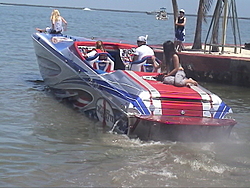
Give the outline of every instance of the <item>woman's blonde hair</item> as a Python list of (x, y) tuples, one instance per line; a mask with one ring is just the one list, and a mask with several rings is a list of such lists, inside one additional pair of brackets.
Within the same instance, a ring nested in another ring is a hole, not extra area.
[(52, 22), (55, 22), (59, 20), (60, 14), (59, 10), (55, 9), (54, 9), (51, 14), (51, 17), (50, 18)]

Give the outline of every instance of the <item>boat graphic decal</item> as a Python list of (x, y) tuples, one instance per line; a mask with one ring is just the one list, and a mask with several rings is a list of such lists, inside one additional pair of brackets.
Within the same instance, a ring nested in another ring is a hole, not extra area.
[(38, 40), (36, 41), (40, 43), (47, 48), (52, 50), (53, 52), (54, 50), (54, 55), (56, 55), (59, 59), (63, 61), (76, 71), (79, 72), (88, 72), (88, 71), (84, 69), (80, 66), (75, 63), (71, 60), (62, 55), (61, 52), (57, 50), (54, 46), (48, 44), (51, 42), (48, 43), (49, 40), (43, 36), (41, 34), (40, 37), (41, 38), (44, 40), (39, 40), (39, 38), (35, 38)]
[[(162, 105), (160, 100), (152, 100), (152, 98), (156, 98), (161, 96), (161, 94), (151, 85), (144, 79), (140, 76), (135, 73), (136, 72), (130, 71), (126, 71), (126, 72), (134, 81), (138, 83), (143, 87), (150, 93), (151, 97), (150, 96), (151, 100), (150, 103), (147, 107), (148, 111), (154, 112), (155, 115), (162, 115)], [(159, 109), (157, 110), (152, 110), (152, 108), (153, 105), (154, 109)]]
[(214, 113), (214, 118), (218, 119), (222, 119), (226, 114), (230, 112), (231, 108), (228, 106), (223, 102), (222, 102), (219, 107), (215, 114)]
[(150, 112), (146, 105), (145, 105), (143, 101), (139, 96), (131, 94), (123, 90), (116, 88), (112, 86), (108, 83), (104, 81), (98, 80), (92, 80), (98, 85), (98, 89), (105, 91), (115, 96), (128, 101), (133, 104), (133, 105), (141, 114), (148, 115), (150, 114)]
[(96, 113), (99, 120), (100, 121), (103, 123), (103, 126), (107, 126), (112, 127), (114, 125), (115, 121), (115, 119), (113, 111), (111, 106), (105, 99), (101, 98), (102, 99), (98, 99), (96, 106)]

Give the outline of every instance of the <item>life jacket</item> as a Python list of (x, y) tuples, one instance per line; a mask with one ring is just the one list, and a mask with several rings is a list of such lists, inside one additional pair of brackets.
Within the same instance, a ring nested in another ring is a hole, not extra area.
[(104, 51), (100, 49), (96, 49), (94, 50), (98, 53), (103, 53)]

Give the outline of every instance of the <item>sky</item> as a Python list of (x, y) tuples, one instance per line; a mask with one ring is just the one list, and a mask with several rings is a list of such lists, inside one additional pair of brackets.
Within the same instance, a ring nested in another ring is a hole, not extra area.
[[(28, 4), (37, 5), (58, 6), (81, 7), (95, 8), (102, 9), (127, 10), (136, 11), (152, 11), (157, 10), (162, 7), (166, 7), (167, 12), (172, 12), (172, 0), (44, 0), (40, 1), (36, 0), (0, 0), (0, 3), (7, 3)], [(177, 0), (179, 9), (183, 8), (187, 14), (196, 14), (199, 0)], [(249, 9), (250, 5), (250, 0), (235, 0), (236, 4), (238, 17), (250, 17), (250, 13)], [(213, 14), (213, 9), (212, 9), (209, 14)], [(214, 4), (217, 2), (214, 0)], [(234, 1), (230, 0), (228, 1)]]

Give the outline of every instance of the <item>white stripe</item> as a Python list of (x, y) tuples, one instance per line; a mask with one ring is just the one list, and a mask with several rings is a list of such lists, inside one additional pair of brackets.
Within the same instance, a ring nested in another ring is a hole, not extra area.
[[(201, 96), (202, 100), (205, 100), (210, 101), (211, 99), (209, 94), (197, 86), (192, 86), (191, 89), (193, 89), (195, 91)], [(212, 115), (210, 111), (211, 107), (212, 107), (210, 102), (208, 103), (203, 103), (202, 101), (203, 112), (203, 116), (206, 117), (212, 117)]]
[(222, 119), (225, 114), (226, 114), (225, 109), (228, 107), (225, 105), (221, 113), (220, 114), (219, 119)]
[(151, 85), (141, 77), (138, 75), (133, 71), (125, 71), (129, 74), (133, 77), (133, 78), (144, 86), (151, 92), (153, 98), (154, 97), (159, 97), (161, 96), (159, 92)]
[[(161, 96), (159, 92), (151, 85), (145, 80), (134, 72), (135, 71), (126, 71), (129, 75), (133, 77), (135, 80), (136, 81), (140, 83), (147, 88), (150, 93), (151, 93), (153, 99), (154, 98), (159, 97)], [(162, 115), (162, 109), (161, 100), (152, 100), (152, 104), (155, 106), (156, 110), (154, 110), (154, 115)], [(149, 103), (144, 104), (148, 107), (149, 110), (150, 103)], [(145, 103), (145, 101), (143, 102)]]

